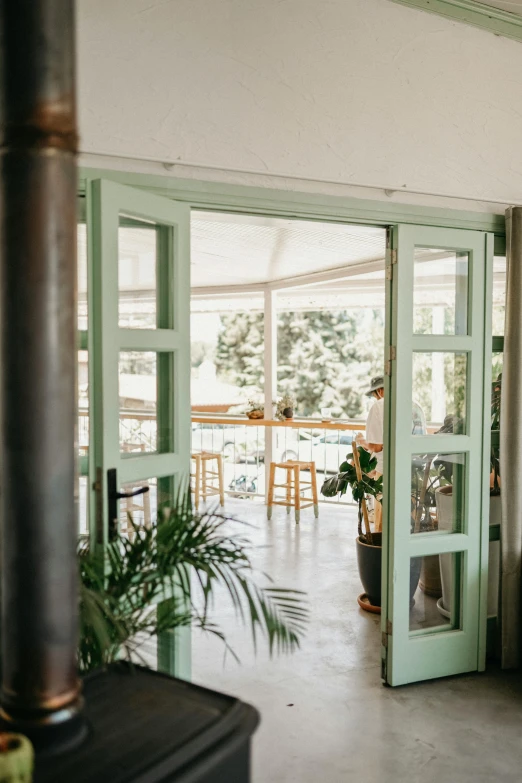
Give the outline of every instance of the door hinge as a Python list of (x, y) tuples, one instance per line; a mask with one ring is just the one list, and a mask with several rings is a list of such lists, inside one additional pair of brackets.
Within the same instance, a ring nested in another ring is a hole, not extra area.
[(381, 679), (387, 684), (387, 666), (388, 658), (389, 640), (389, 636), (392, 635), (392, 622), (388, 619), (386, 622), (386, 630), (382, 632), (382, 637), (381, 635), (383, 649), (381, 659)]
[(385, 648), (388, 648), (388, 637), (393, 634), (392, 633), (392, 622), (389, 620), (387, 620), (386, 625), (386, 631), (383, 631), (382, 634), (381, 638), (382, 644)]
[(393, 267), (397, 262), (397, 251), (394, 249), (389, 249), (389, 262), (386, 267), (386, 280), (393, 280)]
[(389, 346), (388, 351), (388, 359), (385, 363), (385, 375), (390, 376), (392, 375), (392, 361), (396, 360), (396, 346)]

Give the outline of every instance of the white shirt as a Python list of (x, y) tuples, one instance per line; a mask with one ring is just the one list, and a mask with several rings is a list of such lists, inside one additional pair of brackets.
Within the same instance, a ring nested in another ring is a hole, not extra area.
[[(366, 442), (376, 444), (383, 444), (384, 424), (384, 398), (380, 398), (374, 402), (369, 412), (366, 424)], [(383, 462), (384, 454), (382, 450), (373, 454), (377, 459), (376, 469), (379, 473), (383, 474)]]

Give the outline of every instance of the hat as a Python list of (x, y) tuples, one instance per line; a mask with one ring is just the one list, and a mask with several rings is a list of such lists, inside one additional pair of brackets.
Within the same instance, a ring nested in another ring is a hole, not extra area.
[(377, 390), (384, 387), (384, 378), (382, 375), (372, 378), (370, 388), (366, 393), (366, 396), (370, 396)]

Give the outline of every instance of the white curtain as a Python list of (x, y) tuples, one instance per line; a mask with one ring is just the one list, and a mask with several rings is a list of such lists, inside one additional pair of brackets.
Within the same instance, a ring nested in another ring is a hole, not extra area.
[(506, 214), (507, 246), (507, 269), (506, 312), (500, 434), (500, 470), (502, 509), (501, 538), (501, 612), (502, 668), (515, 668), (520, 665), (522, 653), (522, 207), (511, 207)]

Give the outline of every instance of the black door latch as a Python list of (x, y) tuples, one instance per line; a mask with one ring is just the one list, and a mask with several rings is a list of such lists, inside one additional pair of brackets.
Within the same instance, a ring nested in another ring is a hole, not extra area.
[(140, 487), (135, 491), (128, 493), (119, 492), (117, 488), (117, 470), (115, 468), (107, 470), (107, 485), (108, 507), (109, 525), (108, 532), (110, 541), (116, 540), (118, 529), (118, 500), (133, 497), (147, 493), (149, 490), (149, 486)]

